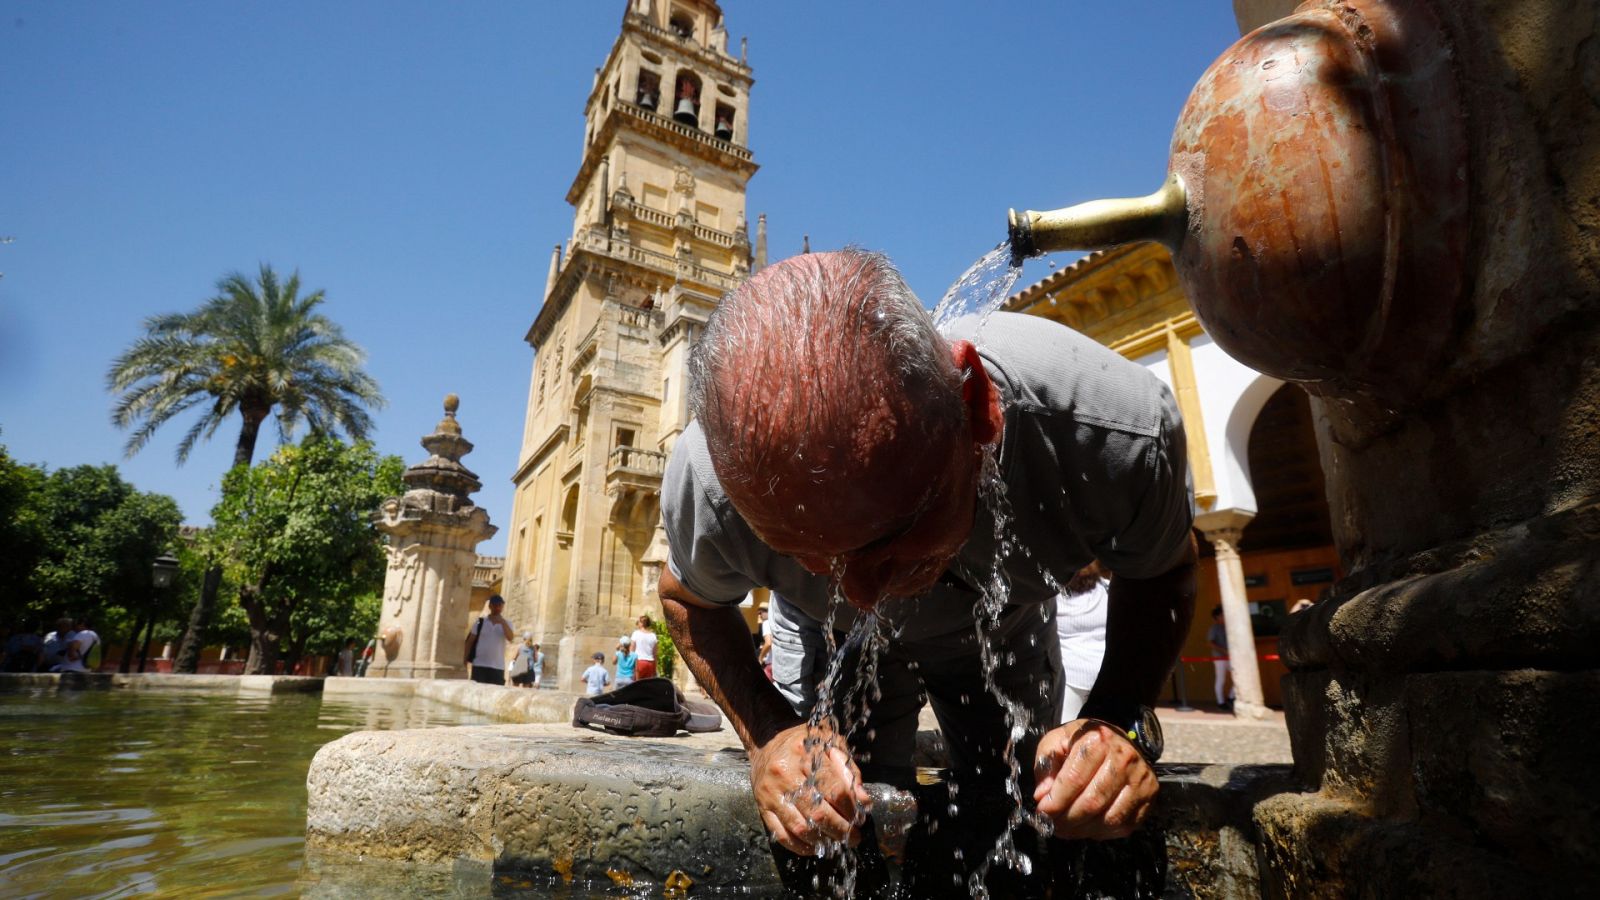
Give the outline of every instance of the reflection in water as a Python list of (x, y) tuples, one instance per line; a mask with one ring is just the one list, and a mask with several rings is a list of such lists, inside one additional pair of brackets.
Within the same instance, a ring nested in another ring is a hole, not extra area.
[(350, 731), (487, 723), (488, 716), (411, 698), (324, 698), (314, 694), (245, 696), (133, 691), (40, 692), (0, 693), (0, 883), (6, 896), (110, 897), (143, 894), (296, 894), (303, 853), (306, 803), (305, 780), (311, 759), (318, 747)]

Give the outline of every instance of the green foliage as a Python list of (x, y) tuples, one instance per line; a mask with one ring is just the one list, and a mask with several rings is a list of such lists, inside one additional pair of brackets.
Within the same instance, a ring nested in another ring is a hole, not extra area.
[(237, 467), (224, 478), (221, 500), (213, 510), (214, 526), (208, 540), (213, 557), (224, 560), (239, 585), (238, 603), (250, 625), (252, 644), (252, 671), (271, 664), (288, 640), (292, 657), (376, 630), (376, 594), (381, 591), (385, 567), (382, 538), (372, 524), (372, 515), (383, 499), (403, 492), (403, 462), (396, 456), (381, 457), (365, 442), (352, 446), (315, 433), (297, 446), (284, 446), (269, 459), (251, 468)]
[(48, 473), (40, 467), (16, 464), (0, 447), (0, 538), (6, 550), (0, 568), (0, 614), (6, 621), (28, 624), (39, 618), (47, 628), (58, 615), (87, 615), (101, 634), (118, 635), (129, 633), (136, 618), (149, 612), (154, 599), (166, 600), (156, 614), (171, 613), (170, 592), (158, 599), (152, 585), (151, 564), (156, 557), (174, 548), (180, 512), (171, 497), (138, 491), (111, 466), (77, 466)]
[(677, 651), (664, 619), (654, 619), (651, 624), (658, 639), (656, 650), (656, 661), (660, 676), (671, 678), (674, 672), (677, 655)]
[(107, 376), (108, 389), (117, 395), (112, 418), (117, 427), (133, 428), (125, 448), (129, 456), (141, 449), (165, 423), (193, 409), (202, 413), (177, 445), (176, 458), (182, 464), (198, 441), (209, 438), (237, 411), (243, 420), (235, 464), (252, 460), (258, 425), (275, 410), (281, 440), (287, 441), (302, 421), (315, 433), (334, 434), (341, 431), (362, 440), (372, 428), (365, 406), (381, 408), (384, 402), (376, 382), (364, 372), (365, 351), (345, 337), (339, 326), (316, 310), (326, 299), (320, 290), (301, 297), (297, 271), (285, 283), (269, 265), (262, 264), (255, 282), (235, 271), (217, 282), (218, 294), (194, 312), (164, 314), (145, 320), (146, 333), (113, 362)]
[(46, 531), (39, 501), (47, 476), (41, 467), (17, 463), (9, 454), (4, 445), (0, 445), (0, 546), (5, 549), (0, 554), (0, 614), (9, 622), (21, 623), (32, 611), (32, 576), (45, 551)]

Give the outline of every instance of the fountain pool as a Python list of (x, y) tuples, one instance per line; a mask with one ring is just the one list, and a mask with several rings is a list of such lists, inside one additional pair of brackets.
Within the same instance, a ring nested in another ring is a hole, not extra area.
[(337, 894), (338, 870), (310, 876), (303, 870), (307, 771), (314, 753), (325, 743), (350, 732), (489, 723), (493, 717), (420, 698), (305, 693), (240, 695), (198, 691), (70, 690), (0, 691), (0, 882), (8, 896), (253, 895)]

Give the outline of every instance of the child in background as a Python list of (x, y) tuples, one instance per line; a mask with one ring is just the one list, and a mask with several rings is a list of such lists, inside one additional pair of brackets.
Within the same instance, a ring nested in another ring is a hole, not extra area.
[(604, 664), (605, 658), (604, 653), (596, 652), (592, 656), (593, 664), (583, 672), (582, 677), (586, 684), (588, 696), (594, 696), (602, 693), (610, 682), (610, 676)]
[(619, 641), (615, 658), (616, 672), (615, 685), (619, 688), (632, 683), (635, 679), (637, 656), (632, 650), (631, 641), (626, 637), (622, 637)]

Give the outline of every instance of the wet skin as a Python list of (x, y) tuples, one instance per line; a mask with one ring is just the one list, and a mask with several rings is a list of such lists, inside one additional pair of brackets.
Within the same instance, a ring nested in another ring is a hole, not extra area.
[(998, 441), (1003, 426), (998, 394), (971, 342), (957, 341), (951, 346), (952, 358), (963, 374), (966, 421), (931, 444), (906, 428), (854, 459), (846, 452), (822, 465), (823, 475), (794, 468), (767, 474), (758, 493), (743, 478), (724, 481), (731, 501), (761, 540), (774, 551), (790, 557), (814, 574), (838, 575), (845, 598), (859, 609), (870, 610), (887, 597), (914, 597), (931, 587), (966, 541), (974, 520), (983, 447)]
[[(974, 518), (983, 447), (999, 440), (1003, 423), (998, 394), (972, 344), (958, 340), (950, 350), (962, 374), (966, 423), (936, 445), (906, 437), (879, 445), (853, 471), (844, 465), (824, 465), (818, 470), (763, 473), (761, 493), (748, 489), (753, 479), (722, 478), (731, 501), (759, 537), (773, 550), (791, 557), (815, 574), (836, 574), (845, 598), (859, 609), (873, 609), (883, 598), (916, 596), (933, 585), (968, 538)], [(752, 789), (765, 825), (778, 844), (807, 857), (822, 843), (859, 841), (859, 814), (867, 800), (856, 765), (833, 733), (814, 729), (794, 714), (748, 653), (731, 654), (723, 650), (748, 640), (742, 620), (734, 610), (712, 607), (689, 592), (669, 571), (662, 572), (659, 589), (668, 624), (688, 666), (725, 712), (750, 753)], [(1143, 818), (1158, 786), (1153, 772), (1131, 743), (1105, 724), (1078, 720), (1051, 731), (1040, 743), (1041, 772), (1034, 800), (1063, 837), (1105, 838), (1127, 836)], [(817, 747), (828, 748), (813, 789), (805, 787)]]

